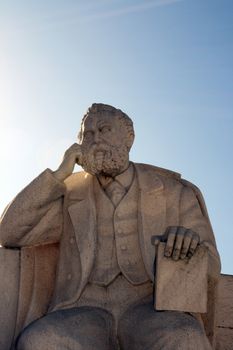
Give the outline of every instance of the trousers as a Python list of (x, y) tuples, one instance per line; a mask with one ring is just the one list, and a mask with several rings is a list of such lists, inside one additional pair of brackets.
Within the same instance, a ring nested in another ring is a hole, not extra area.
[(210, 350), (211, 348), (202, 326), (194, 316), (186, 313), (174, 311), (155, 311), (153, 305), (153, 286), (150, 281), (138, 286), (132, 286), (121, 274), (107, 288), (91, 284), (87, 285), (79, 300), (69, 308), (52, 312), (29, 325), (22, 333), (19, 338), (16, 346), (17, 350), (115, 350)]

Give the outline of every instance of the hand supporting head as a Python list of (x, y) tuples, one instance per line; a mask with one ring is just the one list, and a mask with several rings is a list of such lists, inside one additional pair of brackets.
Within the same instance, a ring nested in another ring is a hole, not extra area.
[(82, 119), (81, 128), (78, 137), (80, 144), (76, 143), (71, 146), (65, 153), (63, 160), (58, 169), (53, 173), (57, 178), (62, 181), (69, 176), (72, 172), (76, 163), (82, 166), (85, 171), (93, 175), (101, 174), (114, 177), (124, 171), (129, 166), (129, 152), (134, 140), (134, 130), (132, 120), (124, 113), (120, 110), (108, 105), (102, 104), (93, 104), (88, 110)]

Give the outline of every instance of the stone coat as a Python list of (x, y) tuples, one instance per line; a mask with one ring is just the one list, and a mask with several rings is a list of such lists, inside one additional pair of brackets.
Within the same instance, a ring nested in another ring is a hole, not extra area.
[[(16, 197), (3, 214), (0, 227), (0, 243), (7, 247), (18, 247), (50, 243), (60, 241), (60, 253), (57, 271), (56, 284), (51, 310), (66, 308), (75, 304), (88, 281), (94, 264), (96, 253), (96, 211), (93, 190), (93, 176), (83, 172), (73, 174), (65, 181), (65, 185), (57, 180), (48, 168), (23, 190)], [(209, 269), (210, 277), (217, 278), (220, 270), (220, 264), (219, 257), (203, 199), (198, 189), (187, 181), (181, 179), (179, 174), (167, 170), (144, 164), (134, 164), (139, 183), (138, 228), (141, 251), (146, 270), (152, 281), (154, 280), (154, 268), (155, 250), (151, 243), (151, 235), (162, 235), (168, 226), (182, 226), (192, 229), (200, 235), (202, 243), (209, 247), (210, 258)]]

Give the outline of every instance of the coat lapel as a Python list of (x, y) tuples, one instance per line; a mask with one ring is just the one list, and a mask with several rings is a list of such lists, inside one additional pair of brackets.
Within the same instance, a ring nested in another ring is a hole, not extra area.
[(93, 180), (92, 176), (88, 176), (85, 180), (85, 183), (80, 186), (81, 190), (80, 193), (78, 190), (72, 191), (72, 204), (68, 205), (68, 210), (74, 230), (78, 248), (80, 254), (80, 258), (82, 270), (82, 284), (85, 285), (90, 274), (93, 266), (95, 254), (96, 246), (96, 211), (93, 192)]
[[(165, 229), (166, 211), (166, 201), (163, 189), (163, 183), (153, 168), (140, 164), (135, 164), (136, 173), (138, 178), (139, 190), (138, 221), (140, 245), (144, 262), (148, 273), (153, 281), (154, 277), (154, 269), (155, 249), (151, 242), (151, 236), (156, 235), (162, 235)], [(96, 211), (93, 187), (93, 176), (87, 176), (82, 183), (77, 186), (73, 185), (71, 203), (68, 207), (69, 214), (73, 225), (79, 251), (82, 268), (82, 286), (86, 283), (93, 266), (96, 250), (97, 237), (96, 228)]]
[(162, 180), (156, 174), (154, 168), (141, 164), (135, 166), (138, 178), (139, 188), (139, 195), (138, 218), (139, 236), (142, 254), (143, 258), (147, 271), (153, 281), (154, 279), (154, 270), (155, 248), (151, 243), (151, 237), (154, 235), (162, 235), (165, 229), (166, 213), (166, 198), (163, 190), (164, 186)]

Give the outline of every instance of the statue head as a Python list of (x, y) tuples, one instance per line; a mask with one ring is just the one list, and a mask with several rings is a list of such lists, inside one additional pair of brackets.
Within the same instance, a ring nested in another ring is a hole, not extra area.
[(120, 110), (108, 105), (94, 103), (87, 111), (82, 120), (80, 133), (79, 134), (79, 141), (82, 147), (83, 153), (83, 163), (82, 165), (85, 171), (94, 175), (102, 174), (109, 176), (115, 176), (123, 171), (128, 167), (129, 161), (129, 152), (134, 140), (134, 129), (132, 120), (124, 113)]

